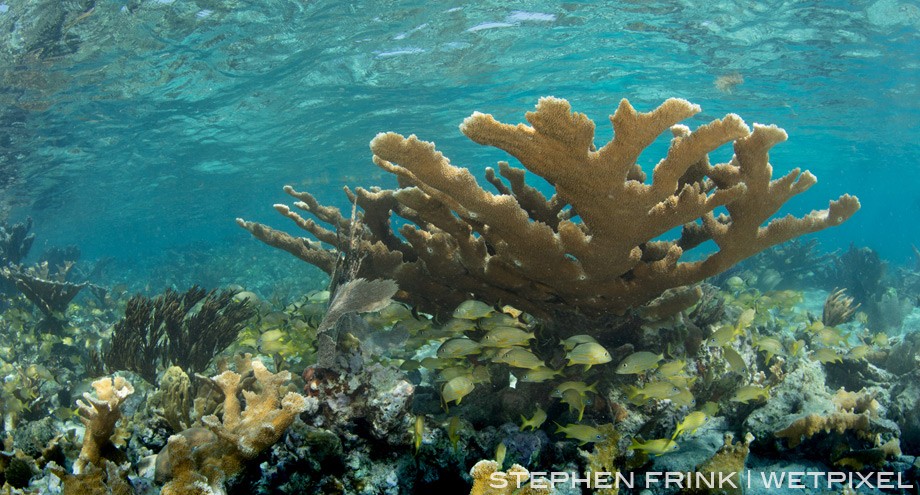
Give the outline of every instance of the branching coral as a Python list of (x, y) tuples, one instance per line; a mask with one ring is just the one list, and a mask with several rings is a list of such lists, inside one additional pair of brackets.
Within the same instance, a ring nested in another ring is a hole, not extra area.
[(74, 464), (74, 474), (80, 474), (90, 465), (102, 467), (101, 461), (104, 451), (111, 447), (110, 439), (114, 433), (117, 420), (121, 417), (120, 406), (128, 396), (134, 392), (133, 386), (122, 377), (104, 378), (91, 383), (97, 396), (95, 398), (88, 393), (83, 394), (87, 402), (78, 401), (80, 418), (86, 427), (86, 431), (79, 457)]
[(470, 474), (473, 479), (473, 485), (469, 495), (543, 495), (551, 492), (548, 483), (545, 488), (534, 487), (532, 481), (528, 482), (530, 475), (527, 469), (516, 464), (504, 472), (500, 471), (500, 467), (497, 462), (489, 460), (480, 460), (471, 469)]
[[(258, 391), (243, 390), (241, 374), (227, 370), (211, 379), (224, 394), (223, 413), (222, 420), (212, 414), (201, 419), (207, 428), (193, 427), (173, 436), (158, 457), (156, 475), (158, 480), (169, 481), (163, 488), (163, 493), (176, 494), (203, 493), (221, 493), (223, 483), (241, 470), (245, 462), (253, 459), (278, 441), (297, 416), (308, 409), (310, 402), (300, 394), (289, 392), (282, 396), (283, 385), (291, 379), (290, 372), (270, 373), (261, 361), (255, 360), (252, 365)], [(245, 409), (238, 396), (241, 392), (245, 402)]]
[(72, 264), (67, 264), (59, 269), (57, 273), (52, 274), (46, 262), (26, 269), (19, 266), (0, 267), (0, 277), (9, 281), (31, 302), (42, 312), (45, 317), (40, 327), (58, 333), (64, 325), (63, 314), (67, 309), (70, 303), (88, 283), (77, 284), (66, 281), (67, 275), (72, 268)]
[[(766, 248), (804, 234), (843, 223), (860, 207), (857, 198), (847, 195), (801, 218), (788, 216), (768, 221), (788, 199), (814, 185), (816, 177), (797, 168), (774, 181), (767, 154), (772, 146), (786, 139), (786, 132), (774, 126), (754, 125), (753, 131), (735, 114), (692, 130), (678, 123), (700, 112), (700, 107), (680, 99), (670, 99), (650, 113), (639, 113), (624, 99), (611, 119), (616, 136), (599, 149), (594, 146), (594, 123), (584, 115), (572, 112), (566, 100), (547, 97), (526, 117), (530, 125), (506, 125), (478, 111), (464, 121), (460, 130), (475, 142), (503, 149), (553, 186), (557, 194), (548, 199), (524, 180), (525, 172), (501, 161), (498, 172), (511, 186), (504, 184), (490, 168), (486, 177), (500, 192), (496, 196), (481, 188), (468, 169), (454, 166), (430, 143), (392, 133), (379, 134), (371, 143), (375, 164), (398, 177), (400, 189), (345, 189), (350, 199), (363, 209), (361, 248), (367, 255), (357, 276), (394, 279), (402, 290), (397, 297), (436, 312), (449, 310), (472, 295), (482, 301), (507, 303), (536, 315), (549, 315), (563, 310), (594, 314), (639, 306), (671, 288), (690, 284), (719, 273)], [(312, 195), (284, 187), (297, 201), (293, 206), (332, 226), (327, 228), (281, 204), (274, 207), (320, 241), (301, 238), (241, 219), (237, 222), (260, 240), (331, 272), (343, 247), (340, 232), (348, 232), (351, 222), (335, 208), (321, 206)], [(639, 155), (670, 127), (673, 137), (667, 156), (654, 167), (650, 184), (637, 162)], [(707, 240), (713, 240), (720, 250), (698, 261), (681, 261), (683, 255)], [(710, 166), (708, 153), (731, 141), (736, 152), (729, 163)], [(664, 241), (658, 237), (682, 225), (680, 239)], [(394, 215), (408, 221), (396, 234), (389, 227)], [(729, 215), (715, 213), (724, 206)]]

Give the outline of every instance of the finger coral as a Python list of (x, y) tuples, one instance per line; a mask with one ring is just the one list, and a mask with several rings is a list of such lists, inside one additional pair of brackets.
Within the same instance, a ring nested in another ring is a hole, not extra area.
[[(538, 315), (577, 311), (587, 315), (625, 310), (648, 302), (670, 288), (691, 284), (722, 272), (742, 260), (776, 244), (844, 222), (860, 208), (857, 198), (845, 194), (824, 209), (800, 217), (772, 218), (786, 201), (816, 184), (815, 175), (797, 168), (773, 181), (768, 150), (788, 137), (780, 127), (755, 124), (752, 130), (734, 113), (693, 130), (678, 123), (701, 112), (700, 107), (681, 99), (670, 99), (651, 112), (639, 113), (624, 98), (611, 119), (616, 136), (598, 149), (595, 145), (595, 124), (583, 114), (573, 113), (567, 100), (545, 97), (525, 116), (529, 124), (508, 125), (476, 111), (459, 129), (474, 142), (503, 149), (556, 190), (550, 199), (525, 182), (525, 171), (500, 161), (499, 172), (507, 184), (488, 168), (486, 178), (498, 191), (495, 195), (482, 188), (467, 168), (456, 167), (429, 142), (393, 133), (378, 134), (371, 142), (374, 164), (398, 176), (399, 189), (345, 189), (348, 196), (362, 210), (360, 248), (365, 255), (358, 277), (394, 279), (402, 290), (396, 296), (432, 312), (447, 311), (471, 296), (486, 302), (501, 302)], [(332, 227), (325, 227), (282, 204), (274, 207), (319, 241), (296, 237), (260, 224), (238, 220), (239, 224), (263, 241), (332, 273), (340, 253), (349, 249), (342, 234), (353, 224), (335, 208), (321, 206), (313, 196), (286, 186), (284, 190), (298, 200), (294, 206)], [(639, 155), (669, 128), (673, 136), (666, 156), (652, 169), (650, 182), (638, 163)], [(728, 163), (710, 165), (708, 153), (731, 141), (735, 154)], [(712, 239), (719, 250), (694, 261), (684, 261), (685, 253)], [(676, 227), (682, 230), (677, 240), (659, 240)], [(390, 229), (394, 215), (404, 224), (397, 233)]]

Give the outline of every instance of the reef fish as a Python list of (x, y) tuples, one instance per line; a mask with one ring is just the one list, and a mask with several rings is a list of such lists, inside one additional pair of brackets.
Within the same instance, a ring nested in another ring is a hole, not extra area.
[(769, 398), (770, 387), (764, 387), (753, 385), (747, 385), (739, 388), (731, 399), (732, 402), (747, 403), (754, 400), (767, 399)]
[(463, 397), (464, 397), (473, 391), (474, 385), (471, 376), (459, 376), (448, 381), (442, 388), (441, 396), (445, 403), (455, 402), (459, 405)]
[(492, 362), (508, 364), (512, 367), (530, 369), (537, 369), (546, 365), (544, 361), (526, 349), (515, 347), (507, 350), (496, 357)]
[(414, 429), (414, 439), (415, 453), (417, 454), (419, 450), (422, 443), (424, 431), (424, 416), (418, 414), (416, 417)]
[(532, 417), (528, 420), (525, 416), (521, 415), (522, 425), (521, 423), (520, 431), (524, 431), (527, 427), (533, 430), (540, 428), (547, 418), (547, 413), (543, 409), (538, 406)]
[(584, 396), (579, 393), (576, 389), (568, 389), (563, 392), (561, 401), (569, 406), (570, 411), (578, 414), (577, 422), (582, 420), (585, 407)]
[(832, 349), (828, 348), (820, 348), (813, 352), (812, 359), (819, 361), (824, 364), (827, 364), (837, 362), (842, 362), (842, 356), (836, 351)]
[(594, 365), (607, 363), (612, 360), (610, 353), (604, 347), (597, 343), (588, 342), (575, 346), (572, 350), (567, 353), (566, 357), (568, 360), (568, 366), (581, 364), (586, 366), (586, 370)]
[(560, 372), (545, 366), (540, 366), (540, 367), (526, 371), (520, 379), (521, 382), (530, 383), (539, 383), (547, 381), (559, 376)]
[(605, 440), (606, 436), (597, 429), (588, 425), (574, 424), (569, 424), (565, 426), (559, 425), (557, 422), (557, 428), (556, 433), (562, 433), (566, 435), (566, 438), (578, 440), (581, 445), (598, 442)]
[(486, 334), (481, 341), (481, 345), (489, 347), (500, 347), (523, 346), (528, 344), (529, 340), (534, 339), (534, 333), (525, 331), (516, 327), (501, 326), (493, 329)]
[(675, 439), (679, 436), (685, 433), (692, 434), (708, 420), (709, 418), (705, 412), (701, 411), (694, 411), (687, 415), (677, 426), (672, 438)]
[(453, 314), (454, 318), (469, 320), (474, 320), (487, 317), (495, 310), (489, 305), (483, 302), (474, 300), (467, 300), (460, 304), (455, 310)]
[(449, 440), (454, 450), (456, 450), (460, 435), (459, 434), (461, 423), (459, 417), (455, 416), (452, 416), (449, 422), (447, 431)]
[(589, 335), (576, 335), (565, 339), (561, 341), (566, 351), (572, 350), (575, 347), (580, 344), (587, 343), (597, 343), (596, 339), (595, 339)]
[(771, 337), (754, 338), (754, 346), (758, 348), (759, 351), (766, 353), (765, 363), (769, 363), (775, 355), (782, 355), (784, 352), (784, 348), (781, 342), (777, 338)]
[(576, 390), (580, 395), (585, 396), (588, 392), (597, 394), (596, 383), (588, 385), (583, 382), (566, 381), (556, 387), (551, 394), (552, 397), (561, 398), (564, 392), (571, 389)]
[(627, 389), (627, 394), (630, 399), (640, 398), (644, 401), (649, 399), (662, 400), (675, 396), (680, 393), (680, 389), (672, 383), (667, 381), (659, 381), (655, 382), (650, 382), (640, 389), (634, 387)]
[(466, 337), (459, 337), (447, 340), (440, 346), (437, 352), (437, 356), (443, 359), (458, 358), (479, 353), (482, 345)]
[(746, 370), (746, 364), (742, 357), (733, 347), (727, 346), (722, 348), (724, 357), (733, 372), (742, 373)]
[(663, 359), (663, 355), (644, 351), (639, 351), (627, 356), (624, 360), (620, 362), (616, 369), (616, 374), (638, 374), (658, 367), (658, 362)]
[(670, 361), (662, 364), (657, 370), (660, 375), (664, 377), (669, 377), (677, 375), (683, 371), (686, 366), (686, 361), (678, 359), (679, 360)]
[(634, 438), (633, 437), (631, 445), (627, 449), (640, 451), (650, 455), (659, 456), (675, 451), (679, 449), (677, 442), (670, 438), (641, 441)]

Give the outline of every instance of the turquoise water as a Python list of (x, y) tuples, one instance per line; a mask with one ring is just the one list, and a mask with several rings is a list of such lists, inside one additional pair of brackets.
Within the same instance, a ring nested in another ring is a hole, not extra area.
[[(205, 245), (221, 248), (255, 242), (232, 222), (236, 216), (283, 226), (269, 205), (287, 200), (280, 187), (286, 183), (315, 193), (323, 203), (346, 205), (341, 186), (394, 185), (393, 179), (371, 163), (367, 143), (378, 132), (391, 130), (433, 141), (456, 164), (479, 171), (506, 156), (468, 141), (456, 129), (461, 120), (478, 109), (506, 122), (520, 122), (541, 95), (564, 97), (598, 123), (598, 143), (606, 141), (612, 132), (605, 118), (624, 97), (646, 112), (673, 95), (703, 106), (703, 113), (685, 123), (693, 127), (733, 111), (749, 122), (774, 123), (787, 130), (791, 140), (773, 149), (772, 162), (779, 172), (800, 166), (814, 171), (820, 184), (786, 206), (794, 214), (825, 207), (828, 200), (848, 191), (861, 197), (863, 208), (849, 223), (819, 236), (827, 250), (857, 243), (899, 262), (908, 259), (911, 244), (920, 244), (918, 180), (920, 97), (920, 10), (915, 3), (892, 0), (815, 2), (732, 2), (494, 3), (227, 1), (87, 1), (50, 2), (6, 0), (0, 8), (3, 55), (3, 195), (13, 221), (32, 215), (38, 238), (50, 245), (76, 244), (88, 258), (112, 256), (130, 263), (169, 250)], [(719, 90), (716, 79), (737, 73), (744, 83)], [(642, 164), (650, 168), (660, 157), (660, 148), (643, 154)]]

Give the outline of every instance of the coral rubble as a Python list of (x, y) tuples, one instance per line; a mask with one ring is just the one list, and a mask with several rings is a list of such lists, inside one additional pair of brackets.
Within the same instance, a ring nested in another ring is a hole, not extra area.
[[(700, 107), (680, 99), (670, 99), (651, 112), (639, 113), (624, 99), (611, 119), (616, 137), (600, 148), (594, 146), (594, 123), (583, 114), (573, 113), (567, 100), (546, 97), (526, 117), (531, 126), (500, 124), (492, 116), (476, 112), (464, 121), (460, 130), (475, 142), (503, 149), (553, 186), (556, 194), (549, 199), (524, 181), (524, 172), (500, 161), (499, 172), (511, 185), (505, 185), (490, 168), (487, 177), (500, 193), (496, 196), (481, 188), (468, 169), (454, 166), (430, 143), (392, 133), (379, 134), (371, 143), (375, 164), (398, 177), (400, 188), (391, 190), (356, 188), (345, 192), (363, 211), (360, 246), (366, 257), (357, 276), (394, 279), (402, 290), (396, 297), (435, 312), (452, 309), (471, 294), (482, 301), (506, 303), (540, 316), (575, 310), (587, 314), (624, 310), (648, 302), (666, 290), (704, 280), (775, 244), (844, 222), (860, 207), (857, 198), (847, 194), (832, 202), (827, 210), (814, 211), (799, 219), (789, 215), (766, 223), (787, 200), (811, 187), (817, 180), (811, 173), (797, 169), (774, 181), (768, 158), (769, 148), (787, 138), (782, 128), (754, 124), (753, 131), (735, 114), (692, 130), (678, 123), (700, 112)], [(332, 273), (352, 222), (334, 208), (321, 206), (311, 194), (288, 187), (284, 189), (298, 200), (293, 206), (332, 226), (333, 231), (281, 204), (274, 207), (320, 241), (296, 237), (240, 218), (237, 222), (261, 240)], [(649, 184), (637, 161), (641, 152), (669, 128), (674, 136), (666, 157), (655, 166)], [(720, 249), (699, 261), (680, 261), (686, 252), (711, 239)], [(708, 153), (732, 141), (735, 154), (729, 163), (710, 166)], [(677, 227), (683, 228), (679, 239), (666, 241), (656, 239)], [(395, 233), (389, 229), (393, 215), (408, 222)], [(715, 215), (722, 206), (730, 213)]]

